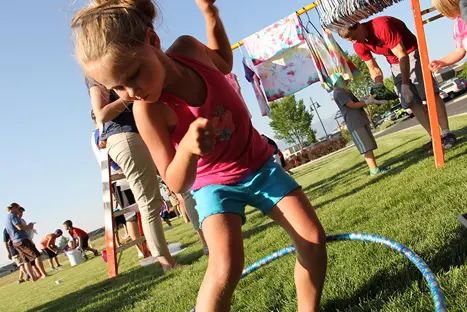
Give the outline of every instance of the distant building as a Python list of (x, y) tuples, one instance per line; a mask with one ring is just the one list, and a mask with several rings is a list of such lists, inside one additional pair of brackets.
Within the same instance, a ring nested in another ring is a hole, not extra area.
[[(298, 154), (301, 150), (300, 145), (298, 144), (294, 145), (293, 146), (283, 150), (282, 151), (284, 158), (287, 159), (294, 155)], [(303, 149), (305, 149), (309, 147), (310, 146), (308, 142), (306, 140), (303, 144)]]
[(286, 149), (282, 151), (284, 158), (287, 159), (289, 158), (293, 155), (299, 152), (301, 149), (299, 144), (297, 144), (293, 146)]

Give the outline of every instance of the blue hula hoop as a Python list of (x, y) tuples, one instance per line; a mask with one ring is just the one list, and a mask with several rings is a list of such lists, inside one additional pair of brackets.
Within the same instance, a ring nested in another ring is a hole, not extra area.
[[(445, 305), (444, 296), (439, 286), (439, 283), (431, 270), (421, 257), (407, 247), (395, 241), (378, 235), (361, 233), (348, 233), (342, 234), (331, 235), (326, 237), (326, 242), (345, 241), (362, 241), (376, 243), (386, 246), (402, 254), (414, 264), (423, 275), (429, 287), (436, 312), (446, 312), (447, 310)], [(295, 247), (289, 246), (273, 253), (261, 259), (244, 269), (241, 278), (243, 278), (251, 273), (264, 266), (284, 256), (296, 252)], [(196, 311), (196, 307), (194, 307), (190, 312)]]

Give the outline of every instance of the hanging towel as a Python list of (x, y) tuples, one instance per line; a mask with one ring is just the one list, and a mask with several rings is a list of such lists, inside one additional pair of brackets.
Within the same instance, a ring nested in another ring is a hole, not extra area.
[(351, 70), (353, 78), (359, 77), (360, 73), (358, 69), (349, 57), (347, 60), (347, 65), (348, 65), (350, 70)]
[(330, 78), (328, 75), (326, 68), (332, 66), (331, 56), (329, 52), (323, 39), (312, 33), (310, 33), (307, 37), (308, 42), (311, 50), (315, 65), (318, 71), (318, 76), (324, 87), (328, 92), (332, 91), (332, 87), (329, 86)]
[(328, 49), (333, 65), (331, 68), (327, 68), (328, 74), (329, 76), (333, 77), (341, 75), (345, 80), (349, 80), (353, 78), (352, 73), (347, 63), (347, 59), (343, 52), (341, 48), (335, 40), (331, 32), (327, 30), (323, 30), (324, 40)]
[(267, 116), (271, 114), (270, 108), (268, 104), (261, 88), (261, 83), (259, 78), (252, 68), (248, 65), (247, 61), (244, 57), (243, 60), (243, 64), (245, 72), (245, 78), (251, 83), (255, 93), (260, 109), (262, 116)]
[(292, 94), (301, 90), (316, 82), (320, 81), (316, 67), (306, 42), (301, 44), (280, 53), (268, 60), (256, 66), (268, 101), (270, 102)]
[(287, 17), (260, 31), (250, 36), (243, 40), (245, 48), (246, 48), (255, 66), (271, 58), (281, 52), (305, 41), (302, 28), (296, 13), (293, 13)]
[(240, 97), (241, 101), (245, 107), (248, 112), (251, 120), (252, 116), (245, 102), (241, 92), (241, 88), (238, 81), (238, 77), (233, 73), (229, 73), (229, 74), (225, 76), (228, 81), (232, 87)]
[(327, 91), (331, 91), (335, 84), (341, 77), (346, 80), (350, 80), (359, 74), (358, 70), (354, 64), (345, 56), (341, 47), (337, 43), (330, 32), (324, 29), (324, 39), (313, 34), (309, 34), (307, 38), (312, 51), (312, 54), (315, 59), (315, 64), (319, 72), (319, 77), (322, 82), (324, 87)]

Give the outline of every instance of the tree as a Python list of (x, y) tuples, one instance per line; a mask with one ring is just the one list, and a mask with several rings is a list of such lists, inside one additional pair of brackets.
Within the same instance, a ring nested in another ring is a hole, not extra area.
[[(348, 56), (352, 61), (359, 71), (360, 75), (354, 78), (349, 84), (349, 88), (354, 94), (358, 98), (368, 97), (370, 94), (370, 88), (374, 84), (370, 74), (368, 68), (364, 62), (355, 54)], [(392, 100), (391, 102), (385, 105), (380, 105), (370, 104), (365, 107), (371, 123), (375, 129), (374, 119), (376, 116), (388, 110), (394, 104)], [(384, 79), (384, 84), (389, 90), (394, 91), (394, 82), (392, 77)]]
[(348, 56), (356, 67), (357, 67), (360, 74), (352, 80), (349, 84), (349, 88), (354, 94), (358, 98), (367, 97), (369, 94), (370, 88), (373, 84), (373, 81), (369, 72), (368, 68), (364, 62), (355, 54)]
[(301, 150), (304, 147), (305, 140), (310, 144), (316, 142), (315, 131), (311, 127), (313, 117), (312, 113), (307, 110), (302, 99), (297, 102), (294, 95), (284, 97), (283, 99), (274, 102), (270, 104), (271, 112), (270, 118), (271, 120), (270, 125), (274, 132), (275, 137), (278, 139), (283, 140), (290, 144), (298, 144)]
[(456, 74), (457, 78), (467, 79), (467, 63), (464, 63), (463, 67), (461, 71)]

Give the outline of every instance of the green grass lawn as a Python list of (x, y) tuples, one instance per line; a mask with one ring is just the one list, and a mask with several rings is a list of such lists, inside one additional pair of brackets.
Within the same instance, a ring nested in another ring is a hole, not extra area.
[[(294, 175), (314, 204), (327, 233), (364, 232), (386, 236), (404, 244), (422, 256), (435, 273), (445, 294), (449, 311), (467, 311), (467, 232), (461, 228), (456, 219), (457, 214), (467, 211), (467, 116), (451, 118), (452, 127), (463, 142), (446, 154), (447, 166), (442, 169), (435, 170), (433, 158), (421, 147), (429, 140), (420, 128), (389, 135), (378, 140), (377, 160), (380, 165), (392, 167), (388, 174), (370, 179), (363, 159), (354, 148), (302, 167)], [(96, 258), (76, 267), (65, 265), (65, 269), (49, 278), (36, 283), (14, 284), (16, 274), (0, 279), (0, 306), (7, 311), (188, 311), (193, 305), (207, 265), (207, 259), (189, 224), (181, 224), (181, 220), (174, 220), (175, 228), (166, 232), (168, 241), (173, 242), (179, 241), (188, 249), (176, 257), (186, 267), (164, 274), (158, 265), (139, 268), (135, 249), (127, 250), (122, 257), (119, 276), (112, 280), (106, 280), (106, 265), (101, 258)], [(433, 311), (431, 298), (422, 276), (408, 260), (385, 247), (359, 242), (337, 242), (328, 245), (329, 266), (322, 304), (322, 311)], [(240, 282), (233, 300), (233, 311), (257, 312), (272, 311), (296, 311), (296, 298), (293, 280), (294, 256), (287, 256), (252, 274)], [(290, 244), (289, 238), (279, 227), (253, 209), (247, 211), (247, 223), (244, 227), (246, 263), (250, 264), (274, 251)], [(102, 248), (103, 240), (93, 242)], [(55, 284), (56, 279), (63, 279), (60, 285)]]

